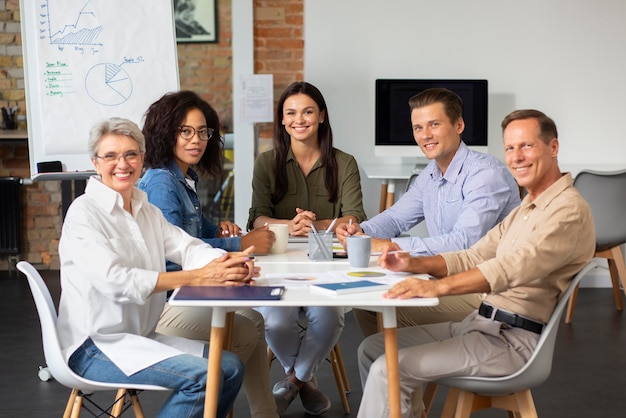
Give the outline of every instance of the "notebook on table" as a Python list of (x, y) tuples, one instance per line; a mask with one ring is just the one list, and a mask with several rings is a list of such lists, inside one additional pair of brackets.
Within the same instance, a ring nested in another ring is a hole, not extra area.
[(178, 289), (174, 295), (175, 299), (180, 300), (273, 300), (280, 300), (284, 292), (284, 286), (257, 286), (245, 285), (243, 286), (185, 286)]

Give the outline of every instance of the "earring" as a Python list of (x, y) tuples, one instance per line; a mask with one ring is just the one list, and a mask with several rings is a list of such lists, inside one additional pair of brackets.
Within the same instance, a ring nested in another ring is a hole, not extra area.
[(320, 123), (324, 123), (324, 120), (320, 120)]

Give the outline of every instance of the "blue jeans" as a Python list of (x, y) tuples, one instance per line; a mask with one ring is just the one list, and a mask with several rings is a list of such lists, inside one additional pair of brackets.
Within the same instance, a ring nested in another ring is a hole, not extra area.
[[(171, 388), (172, 392), (159, 412), (158, 417), (168, 418), (175, 417), (202, 417), (206, 390), (207, 368), (207, 360), (197, 356), (186, 354), (176, 356), (157, 363), (130, 376), (126, 376), (115, 364), (97, 348), (91, 339), (87, 339), (70, 357), (69, 366), (74, 372), (81, 376), (95, 381), (121, 383), (151, 384)], [(220, 386), (217, 417), (226, 417), (229, 412), (242, 384), (243, 376), (243, 365), (238, 356), (228, 352), (223, 352), (221, 366), (222, 382)]]

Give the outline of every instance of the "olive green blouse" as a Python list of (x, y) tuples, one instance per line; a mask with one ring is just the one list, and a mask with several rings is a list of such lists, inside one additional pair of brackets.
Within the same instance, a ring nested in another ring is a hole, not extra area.
[(275, 187), (275, 149), (263, 153), (257, 157), (254, 167), (252, 185), (253, 190), (251, 207), (249, 211), (248, 229), (252, 229), (254, 220), (260, 216), (266, 216), (278, 219), (292, 219), (296, 214), (296, 208), (313, 211), (319, 219), (331, 219), (351, 215), (356, 217), (359, 223), (367, 218), (363, 208), (359, 169), (354, 157), (335, 148), (334, 155), (338, 165), (338, 198), (336, 203), (328, 202), (328, 193), (324, 183), (324, 168), (320, 159), (315, 163), (309, 174), (305, 177), (290, 148), (286, 158), (286, 170), (288, 178), (288, 189), (282, 200), (275, 205), (270, 200)]

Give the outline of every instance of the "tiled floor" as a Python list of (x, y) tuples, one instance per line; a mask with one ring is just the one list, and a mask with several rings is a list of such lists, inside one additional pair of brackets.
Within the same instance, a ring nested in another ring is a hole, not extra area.
[[(626, 316), (615, 311), (610, 290), (585, 288), (580, 291), (573, 325), (560, 327), (551, 377), (545, 384), (532, 392), (540, 416), (550, 418), (586, 418), (623, 416), (626, 405), (624, 391), (626, 377)], [(0, 306), (0, 383), (3, 388), (0, 392), (0, 417), (62, 417), (69, 390), (52, 380), (43, 383), (37, 376), (38, 366), (44, 364), (38, 319), (26, 281), (20, 276), (0, 272), (0, 293), (4, 301)], [(349, 398), (352, 411), (351, 416), (356, 416), (361, 393), (356, 363), (356, 349), (362, 337), (349, 313), (345, 329), (340, 341), (352, 389)], [(318, 375), (319, 383), (332, 400), (333, 406), (325, 417), (344, 417), (330, 365), (323, 365)], [(143, 407), (148, 417), (154, 416), (166, 394), (145, 392), (141, 396)], [(234, 417), (241, 418), (250, 416), (245, 396), (241, 393), (235, 406)], [(54, 297), (58, 298), (58, 272), (45, 272), (41, 273), (46, 278)], [(286, 417), (292, 418), (308, 416), (302, 410), (301, 405), (297, 399), (288, 410)], [(506, 417), (506, 412), (489, 410), (472, 415), (479, 418)], [(438, 416), (445, 393), (439, 393), (432, 416)], [(276, 361), (272, 369), (272, 383), (283, 377)], [(107, 394), (106, 400), (113, 395)]]

